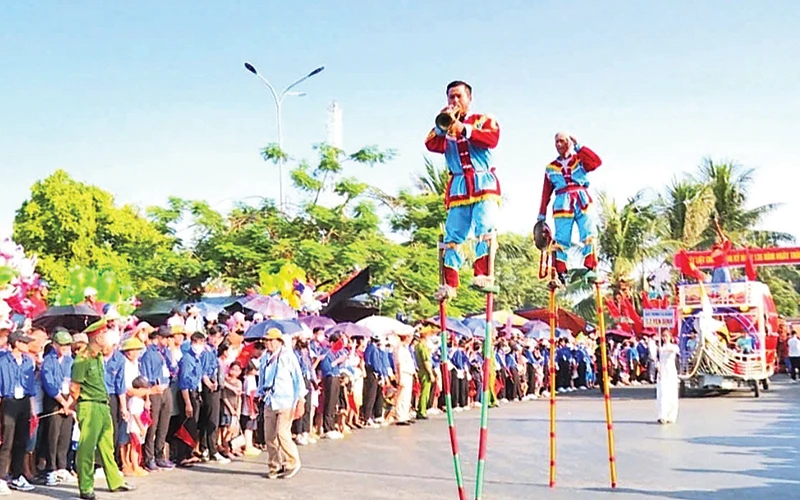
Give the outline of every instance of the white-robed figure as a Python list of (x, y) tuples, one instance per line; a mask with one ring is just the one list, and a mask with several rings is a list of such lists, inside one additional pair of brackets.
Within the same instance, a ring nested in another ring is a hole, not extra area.
[(658, 422), (664, 424), (677, 422), (679, 404), (679, 380), (677, 371), (676, 358), (679, 352), (678, 346), (672, 342), (672, 338), (669, 333), (665, 333), (662, 338), (662, 343), (658, 351), (658, 372), (656, 388), (657, 398), (658, 418)]

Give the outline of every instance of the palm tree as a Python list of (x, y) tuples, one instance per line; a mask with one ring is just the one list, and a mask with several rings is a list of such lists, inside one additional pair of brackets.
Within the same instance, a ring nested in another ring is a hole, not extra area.
[[(755, 169), (745, 168), (736, 162), (716, 163), (710, 158), (705, 158), (703, 162), (698, 168), (697, 181), (708, 186), (714, 194), (714, 212), (718, 218), (721, 227), (734, 244), (743, 244), (749, 242), (757, 225), (762, 221), (763, 217), (775, 210), (780, 205), (772, 203), (748, 209), (749, 192), (754, 180)], [(707, 227), (705, 233), (705, 244), (712, 244), (714, 237), (714, 227)], [(780, 233), (775, 233), (766, 238), (779, 241), (788, 235)]]
[(657, 202), (656, 209), (662, 219), (661, 236), (666, 244), (671, 245), (674, 249), (681, 248), (694, 248), (702, 242), (704, 234), (708, 228), (714, 210), (715, 196), (710, 186), (690, 179), (673, 179), (671, 184)]
[(415, 179), (415, 184), (418, 189), (424, 193), (432, 193), (444, 196), (450, 176), (449, 171), (444, 167), (438, 166), (428, 157), (424, 156), (425, 168), (425, 173), (416, 174)]
[(628, 200), (622, 207), (618, 207), (615, 201), (604, 193), (599, 195), (600, 221), (598, 244), (599, 255), (610, 267), (611, 281), (616, 282), (629, 276), (636, 266), (646, 259), (657, 256), (662, 250), (657, 237), (657, 228), (659, 221), (654, 205), (645, 201), (643, 193), (639, 192)]
[[(618, 289), (622, 283), (630, 281), (630, 276), (636, 267), (648, 259), (662, 256), (664, 252), (663, 244), (658, 238), (660, 220), (654, 204), (645, 201), (644, 193), (640, 191), (621, 206), (617, 205), (616, 201), (605, 193), (600, 193), (598, 206), (599, 216), (597, 251), (601, 261), (607, 268), (609, 281), (612, 291)], [(596, 318), (596, 305), (590, 286), (579, 278), (583, 274), (583, 270), (576, 270), (565, 294), (577, 299), (574, 308), (575, 312), (590, 320)]]

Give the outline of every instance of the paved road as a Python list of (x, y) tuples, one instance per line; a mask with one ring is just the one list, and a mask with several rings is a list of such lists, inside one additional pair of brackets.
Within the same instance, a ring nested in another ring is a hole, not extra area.
[[(513, 403), (491, 411), (485, 493), (485, 499), (685, 499), (800, 499), (800, 386), (787, 383), (780, 375), (772, 390), (757, 400), (748, 393), (682, 400), (679, 423), (668, 427), (655, 424), (654, 388), (619, 389), (613, 393), (619, 480), (617, 491), (610, 491), (602, 399), (597, 394), (573, 393), (558, 400), (558, 473), (556, 489), (547, 488), (548, 441), (548, 404), (543, 401)], [(320, 443), (302, 449), (303, 470), (289, 481), (265, 479), (263, 461), (239, 462), (226, 466), (204, 466), (162, 473), (134, 482), (139, 488), (135, 493), (108, 495), (98, 486), (98, 497), (125, 500), (168, 498), (172, 500), (238, 498), (303, 499), (311, 498), (350, 499), (439, 499), (456, 498), (446, 425), (442, 416), (410, 427), (364, 430), (341, 441)], [(468, 493), (472, 499), (479, 415), (477, 410), (457, 414)], [(24, 498), (66, 498), (76, 496), (74, 488), (39, 488)]]

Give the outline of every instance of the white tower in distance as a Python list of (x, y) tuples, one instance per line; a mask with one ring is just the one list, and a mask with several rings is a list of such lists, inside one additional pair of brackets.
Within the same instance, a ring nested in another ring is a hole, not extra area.
[(344, 149), (343, 144), (342, 112), (341, 106), (334, 100), (328, 108), (327, 135), (327, 143), (339, 149)]

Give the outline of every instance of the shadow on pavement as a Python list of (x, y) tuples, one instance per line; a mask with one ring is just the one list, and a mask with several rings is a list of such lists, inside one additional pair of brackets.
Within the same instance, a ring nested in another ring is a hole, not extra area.
[[(691, 438), (686, 441), (691, 444), (728, 448), (723, 454), (747, 455), (752, 457), (753, 468), (741, 470), (715, 469), (713, 463), (709, 463), (707, 468), (679, 468), (674, 470), (684, 473), (745, 476), (761, 479), (767, 483), (749, 487), (735, 487), (705, 490), (651, 491), (626, 488), (619, 488), (615, 492), (641, 495), (651, 498), (660, 498), (685, 500), (726, 499), (744, 500), (749, 499), (760, 499), (771, 500), (800, 498), (800, 398), (784, 398), (778, 409), (771, 408), (771, 412), (777, 415), (777, 420), (770, 423), (751, 435), (745, 436), (715, 436)], [(756, 418), (761, 412), (755, 408), (736, 411), (747, 419)], [(608, 493), (608, 489), (590, 488), (583, 491), (599, 493)], [(769, 401), (764, 401), (763, 405), (774, 405)]]

